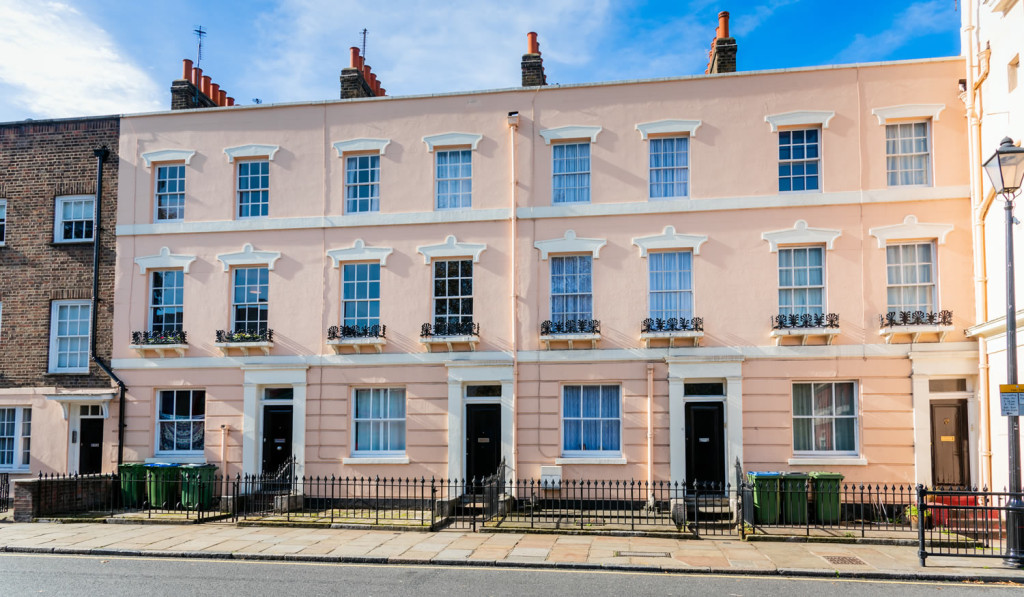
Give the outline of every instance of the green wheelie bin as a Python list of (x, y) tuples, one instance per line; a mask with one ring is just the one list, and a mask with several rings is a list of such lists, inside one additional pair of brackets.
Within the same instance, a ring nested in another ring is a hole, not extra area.
[(760, 524), (778, 524), (780, 507), (779, 499), (780, 479), (782, 474), (778, 472), (748, 472), (748, 480), (753, 487), (753, 497), (756, 522)]
[(812, 480), (816, 519), (820, 523), (833, 524), (839, 521), (841, 512), (840, 507), (840, 492), (844, 476), (838, 473), (824, 472), (812, 472), (808, 474)]
[(182, 505), (188, 510), (210, 510), (212, 507), (215, 482), (216, 465), (210, 464), (189, 464), (181, 466), (182, 494)]
[(790, 473), (782, 474), (781, 484), (782, 502), (782, 519), (787, 524), (798, 524), (802, 525), (807, 523), (808, 503), (808, 494), (807, 490), (810, 477), (804, 473)]
[(146, 498), (146, 486), (145, 488), (146, 474), (145, 465), (141, 463), (123, 463), (118, 467), (122, 503), (125, 508), (138, 508), (143, 504)]
[(150, 509), (176, 509), (181, 497), (180, 477), (181, 473), (181, 465), (166, 463), (152, 463), (144, 465), (146, 473), (146, 486)]

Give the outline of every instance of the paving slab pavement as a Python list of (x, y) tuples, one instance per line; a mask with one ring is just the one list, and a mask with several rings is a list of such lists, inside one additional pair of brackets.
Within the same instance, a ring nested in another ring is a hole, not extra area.
[(281, 559), (319, 561), (505, 566), (612, 568), (654, 572), (813, 575), (843, 577), (998, 581), (1024, 584), (1024, 571), (1004, 568), (1001, 560), (958, 557), (931, 557), (923, 569), (919, 564), (916, 546), (743, 541), (734, 538), (676, 539), (657, 537), (511, 533), (480, 533), (456, 531), (403, 532), (354, 529), (319, 529), (284, 527), (240, 527), (223, 521), (198, 525), (55, 523), (0, 524), (0, 552), (18, 552), (102, 555)]

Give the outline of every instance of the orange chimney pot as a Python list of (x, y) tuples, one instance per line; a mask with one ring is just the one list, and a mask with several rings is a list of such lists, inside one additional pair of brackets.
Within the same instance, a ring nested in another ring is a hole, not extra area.
[(220, 106), (227, 106), (226, 97), (226, 92), (225, 90), (221, 90), (219, 91), (218, 104)]
[(360, 51), (358, 47), (350, 47), (350, 67), (355, 68), (359, 68)]
[(226, 97), (226, 105), (229, 106), (234, 106), (236, 100), (232, 97)]
[(728, 11), (723, 11), (718, 14), (719, 19), (718, 36), (720, 38), (726, 38), (730, 37), (729, 32), (729, 16), (730, 16)]
[(218, 101), (220, 93), (219, 88), (219, 84), (211, 83), (209, 90), (209, 95), (210, 99), (214, 101), (214, 103), (219, 105)]
[(183, 72), (182, 79), (187, 80), (191, 80), (192, 75), (193, 63), (190, 59), (183, 59)]
[(195, 67), (192, 72), (192, 76), (191, 81), (197, 88), (201, 87), (202, 81), (202, 69), (198, 67)]
[(539, 45), (536, 32), (530, 32), (527, 34), (528, 38), (528, 54), (540, 54)]
[(210, 88), (212, 81), (211, 76), (204, 75), (202, 78), (202, 83), (200, 89), (201, 92), (209, 97), (210, 95)]
[(379, 88), (378, 93), (379, 96), (384, 96), (386, 95), (385, 91), (386, 91), (383, 87)]

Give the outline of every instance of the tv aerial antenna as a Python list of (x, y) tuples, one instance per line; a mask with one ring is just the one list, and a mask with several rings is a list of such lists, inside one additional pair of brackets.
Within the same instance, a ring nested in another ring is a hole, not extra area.
[(368, 31), (365, 27), (360, 33), (361, 37), (361, 54), (365, 60), (366, 52), (366, 44)]
[(198, 40), (197, 47), (197, 51), (196, 68), (200, 65), (203, 53), (203, 40), (207, 33), (206, 29), (201, 25), (197, 25), (193, 31), (196, 36)]

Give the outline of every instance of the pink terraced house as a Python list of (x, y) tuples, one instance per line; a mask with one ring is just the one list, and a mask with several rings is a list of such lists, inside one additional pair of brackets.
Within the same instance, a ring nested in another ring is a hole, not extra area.
[[(977, 345), (962, 330), (974, 323), (969, 189), (963, 108), (957, 96), (963, 58), (729, 73), (736, 49), (726, 27), (713, 45), (709, 75), (547, 87), (535, 35), (524, 58), (522, 88), (409, 97), (388, 97), (357, 54), (341, 76), (344, 99), (282, 105), (226, 106), (126, 116), (121, 126), (113, 367), (128, 387), (124, 439), (126, 461), (212, 462), (229, 473), (270, 471), (294, 454), (299, 474), (470, 477), (490, 474), (503, 459), (517, 477), (725, 481), (738, 460), (744, 470), (838, 471), (851, 480), (968, 484), (977, 476)], [(187, 62), (180, 86), (202, 85)]]

